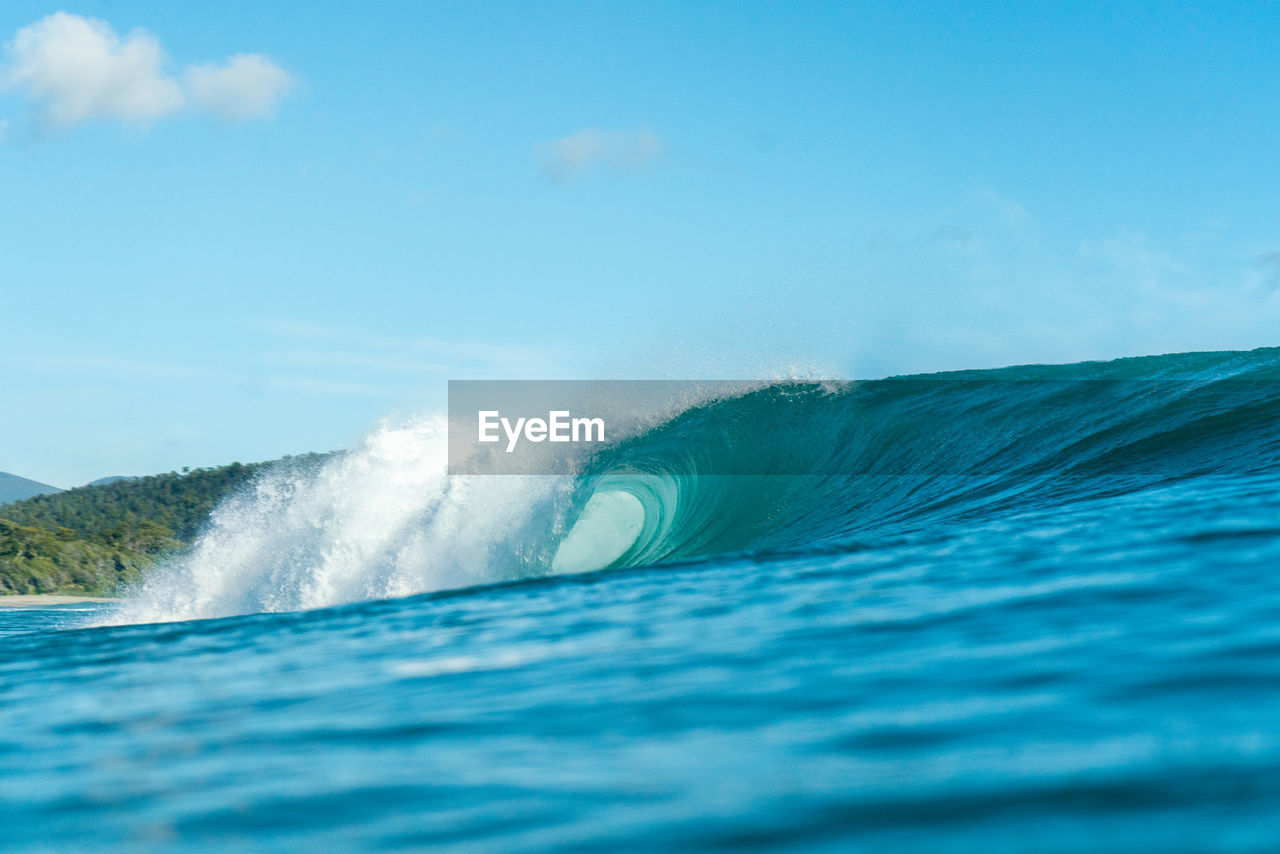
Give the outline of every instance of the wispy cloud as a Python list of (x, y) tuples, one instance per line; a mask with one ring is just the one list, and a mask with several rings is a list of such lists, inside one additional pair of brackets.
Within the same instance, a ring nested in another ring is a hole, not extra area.
[(450, 365), (430, 360), (412, 358), (406, 355), (385, 355), (348, 349), (326, 350), (303, 347), (293, 347), (288, 349), (267, 351), (263, 355), (263, 361), (269, 364), (308, 368), (343, 369), (365, 369), (393, 374), (447, 376), (451, 371)]
[(40, 125), (62, 129), (96, 119), (144, 125), (191, 108), (231, 120), (268, 117), (294, 85), (293, 78), (268, 58), (258, 55), (236, 55), (221, 63), (188, 66), (180, 76), (169, 73), (167, 56), (155, 35), (138, 28), (121, 37), (107, 22), (59, 11), (17, 31), (5, 49), (5, 63), (0, 72), (0, 87), (15, 91), (30, 104)]
[(461, 340), (449, 341), (428, 337), (409, 338), (289, 320), (278, 320), (260, 324), (263, 331), (278, 337), (284, 346), (264, 352), (264, 361), (273, 365), (323, 369), (330, 375), (337, 371), (385, 376), (398, 375), (409, 377), (430, 375), (443, 379), (496, 377), (503, 378), (545, 377), (556, 373), (564, 354), (522, 345)]
[[(845, 261), (848, 285), (824, 291), (825, 307), (807, 301), (801, 353), (815, 340), (846, 340), (848, 373), (865, 376), (1037, 362), (1070, 362), (1130, 355), (1275, 345), (1280, 321), (1280, 258), (1254, 245), (1236, 243), (1229, 231), (1206, 229), (1171, 236), (1119, 229), (1080, 242), (1064, 241), (1047, 231), (1035, 211), (995, 192), (979, 188), (945, 206), (925, 213), (905, 230), (878, 224), (869, 227), (867, 240)], [(744, 340), (777, 336), (773, 315), (764, 311), (769, 326)]]
[(153, 361), (129, 358), (100, 353), (87, 355), (61, 355), (57, 354), (21, 355), (0, 359), (0, 366), (6, 366), (26, 372), (37, 372), (85, 377), (142, 380), (198, 379), (205, 380), (215, 379), (220, 375), (214, 370), (166, 361)]
[(554, 182), (565, 182), (604, 166), (618, 172), (635, 170), (649, 165), (665, 150), (662, 141), (651, 131), (643, 130), (639, 131), (584, 129), (570, 135), (540, 144), (535, 149), (543, 173)]
[[(300, 392), (323, 396), (391, 397), (395, 391), (386, 385), (356, 380), (336, 379), (326, 376), (295, 376), (278, 373), (264, 373), (261, 368), (212, 368), (166, 361), (127, 358), (104, 354), (77, 356), (51, 355), (25, 355), (9, 358), (0, 358), (0, 368), (7, 367), (24, 372), (67, 377), (79, 380), (116, 380), (151, 383), (198, 381), (203, 384), (246, 385), (257, 390), (269, 389)], [(341, 362), (297, 362), (308, 367), (332, 368)], [(263, 363), (279, 363), (268, 354)], [(288, 364), (296, 364), (289, 360), (284, 360)]]
[(272, 377), (257, 381), (257, 384), (273, 389), (297, 391), (324, 396), (361, 397), (389, 397), (395, 393), (392, 389), (382, 386), (359, 382), (309, 378)]

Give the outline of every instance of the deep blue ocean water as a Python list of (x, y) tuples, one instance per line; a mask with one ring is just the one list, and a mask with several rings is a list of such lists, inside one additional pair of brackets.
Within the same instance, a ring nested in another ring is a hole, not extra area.
[[(1110, 852), (1280, 852), (1280, 476), (1239, 463), (1265, 459), (1276, 440), (1252, 398), (1213, 410), (1198, 400), (1192, 422), (1163, 415), (1123, 443), (1196, 461), (1188, 467), (1124, 466), (1079, 474), (1082, 451), (1016, 481), (987, 466), (968, 491), (916, 472), (906, 493), (924, 495), (906, 515), (863, 502), (875, 528), (850, 525), (841, 503), (831, 519), (806, 509), (824, 535), (807, 544), (785, 511), (769, 545), (578, 574), (515, 579), (413, 596), (300, 610), (115, 625), (114, 605), (0, 610), (0, 849), (8, 851), (679, 851)], [(706, 529), (747, 498), (716, 493), (713, 514), (705, 506), (683, 523), (682, 542), (724, 540)], [(805, 498), (789, 492), (782, 511)]]

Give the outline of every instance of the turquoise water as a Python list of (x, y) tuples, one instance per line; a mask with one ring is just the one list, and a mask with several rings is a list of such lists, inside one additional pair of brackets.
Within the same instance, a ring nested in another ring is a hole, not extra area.
[[(375, 457), (406, 467), (380, 440), (321, 474), (267, 483), (223, 512), (196, 553), (125, 604), (0, 611), (0, 846), (7, 850), (352, 850), (1221, 851), (1280, 851), (1280, 489), (1275, 350), (977, 374), (962, 400), (951, 382), (902, 398), (899, 387), (873, 384), (823, 393), (772, 386), (756, 397), (707, 404), (619, 447), (564, 490), (429, 501), (371, 541), (334, 538), (356, 485)], [(819, 437), (820, 445), (788, 449), (787, 466), (833, 448), (829, 473), (717, 477), (709, 466), (758, 445), (761, 434)], [(556, 552), (574, 533), (610, 569), (549, 576)], [(482, 553), (444, 541), (433, 526), (448, 509), (462, 532), (489, 531)], [(698, 444), (720, 424), (747, 424), (749, 434)], [(310, 540), (288, 525), (302, 506), (317, 532)], [(203, 577), (201, 596), (177, 597), (175, 585)], [(375, 592), (412, 592), (412, 583), (434, 592), (357, 602)], [(479, 553), (491, 576), (465, 562)]]

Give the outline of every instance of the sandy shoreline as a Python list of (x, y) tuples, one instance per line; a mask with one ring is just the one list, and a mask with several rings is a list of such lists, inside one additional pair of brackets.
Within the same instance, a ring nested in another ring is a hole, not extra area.
[(34, 607), (91, 602), (112, 602), (117, 600), (112, 598), (80, 596), (54, 595), (5, 595), (0, 597), (0, 607)]

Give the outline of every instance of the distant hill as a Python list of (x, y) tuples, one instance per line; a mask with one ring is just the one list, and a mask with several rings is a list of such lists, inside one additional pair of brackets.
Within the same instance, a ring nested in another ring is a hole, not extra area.
[(310, 454), (267, 463), (229, 465), (137, 478), (115, 478), (106, 483), (35, 496), (0, 507), (0, 594), (53, 592), (110, 594), (122, 583), (136, 578), (162, 555), (186, 548), (193, 542), (218, 502), (271, 466), (285, 464), (304, 469), (316, 467), (330, 455)]
[(140, 478), (128, 476), (108, 476), (91, 481), (87, 486), (102, 486), (121, 481), (133, 481)]
[(0, 472), (0, 505), (24, 499), (43, 494), (62, 492), (59, 488), (7, 473)]

